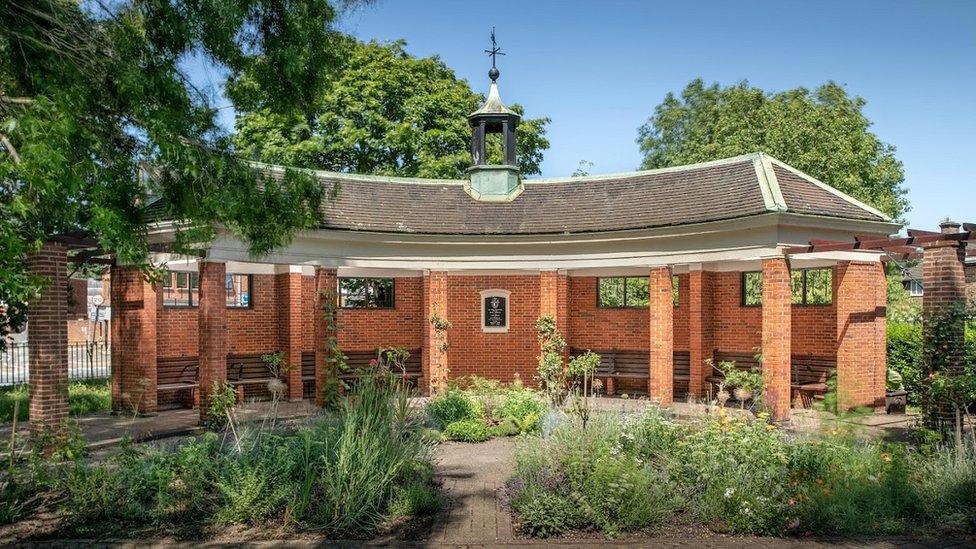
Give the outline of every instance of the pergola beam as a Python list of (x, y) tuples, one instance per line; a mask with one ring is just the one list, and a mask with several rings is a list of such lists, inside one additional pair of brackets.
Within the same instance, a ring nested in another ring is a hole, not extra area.
[(909, 230), (909, 237), (862, 240), (856, 240), (852, 242), (840, 242), (816, 240), (811, 240), (807, 246), (795, 246), (784, 249), (783, 253), (787, 255), (833, 251), (868, 250), (877, 250), (884, 251), (888, 249), (910, 246), (917, 247), (924, 244), (942, 241), (954, 241), (961, 242), (976, 238), (974, 231), (967, 231), (951, 234), (933, 233), (925, 231)]

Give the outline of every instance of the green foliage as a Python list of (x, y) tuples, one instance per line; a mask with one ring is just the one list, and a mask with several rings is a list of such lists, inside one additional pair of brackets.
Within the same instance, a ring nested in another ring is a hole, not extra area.
[(890, 266), (887, 277), (887, 305), (886, 318), (889, 325), (893, 323), (920, 323), (922, 318), (922, 302), (920, 298), (910, 296), (908, 292), (903, 286), (901, 271)]
[(427, 406), (427, 411), (431, 418), (443, 429), (453, 423), (464, 420), (481, 419), (481, 412), (471, 398), (465, 392), (455, 389), (450, 389), (442, 395), (431, 398)]
[(547, 412), (547, 405), (537, 392), (525, 388), (520, 389), (511, 389), (504, 395), (504, 399), (498, 411), (499, 416), (511, 422), (513, 427), (517, 430), (516, 434), (527, 434), (537, 430), (540, 418)]
[(896, 218), (903, 215), (908, 208), (902, 163), (894, 157), (894, 147), (882, 141), (869, 130), (871, 123), (863, 112), (865, 100), (858, 96), (851, 97), (843, 87), (831, 81), (813, 90), (798, 88), (776, 93), (768, 93), (745, 82), (732, 86), (707, 85), (698, 78), (687, 85), (680, 95), (669, 93), (644, 125), (639, 129), (638, 142), (644, 157), (642, 167), (646, 169), (665, 167), (712, 160), (756, 152), (764, 152)]
[[(69, 383), (68, 394), (69, 415), (74, 416), (86, 415), (96, 412), (111, 410), (111, 395), (108, 380), (96, 380), (94, 381), (77, 381)], [(11, 422), (13, 418), (14, 402), (19, 400), (18, 413), (18, 421), (28, 421), (28, 408), (29, 386), (25, 384), (0, 388), (0, 422)]]
[[(237, 120), (237, 133), (233, 140), (241, 152), (260, 161), (332, 171), (434, 178), (463, 178), (470, 163), (470, 131), (466, 116), (478, 108), (483, 99), (437, 57), (417, 58), (405, 53), (405, 43), (362, 43), (345, 36), (339, 46), (343, 63), (329, 71), (330, 78), (320, 87), (315, 97), (288, 113), (277, 113), (267, 109), (243, 109)], [(539, 173), (544, 150), (550, 145), (544, 136), (548, 118), (522, 119), (518, 129), (518, 162), (523, 175)], [(489, 159), (501, 157), (500, 143), (489, 149)], [(522, 114), (522, 106), (512, 105), (512, 110)]]
[(538, 373), (543, 389), (546, 393), (551, 404), (560, 405), (565, 399), (567, 392), (567, 374), (562, 354), (566, 346), (565, 340), (556, 326), (555, 319), (551, 316), (542, 316), (537, 322), (537, 331), (541, 349), (541, 353), (538, 360)]
[(220, 0), (201, 2), (180, 0), (97, 2), (54, 0), (47, 2), (0, 2), (0, 253), (0, 302), (7, 304), (0, 314), (0, 328), (19, 328), (26, 320), (26, 303), (36, 296), (44, 282), (26, 271), (25, 257), (51, 234), (88, 230), (106, 252), (114, 253), (120, 261), (148, 267), (148, 205), (181, 225), (176, 247), (186, 249), (212, 239), (216, 223), (231, 230), (259, 256), (289, 242), (296, 231), (318, 226), (323, 189), (311, 176), (289, 168), (281, 179), (254, 171), (251, 165), (236, 155), (229, 138), (216, 121), (217, 111), (209, 94), (197, 89), (185, 69), (188, 56), (197, 59), (224, 76), (237, 105), (279, 112), (311, 102), (311, 94), (323, 87), (337, 61), (331, 24), (337, 14), (327, 0)]
[(444, 435), (450, 440), (462, 442), (474, 443), (483, 442), (491, 438), (492, 432), (481, 418), (475, 419), (463, 419), (448, 424), (444, 431)]
[(567, 426), (556, 428), (549, 439), (524, 439), (517, 448), (517, 476), (507, 483), (507, 494), (520, 529), (531, 535), (550, 536), (574, 529), (596, 529), (611, 537), (627, 532), (651, 527), (663, 520), (674, 503), (668, 487), (658, 473), (644, 466), (634, 454), (623, 452), (616, 442), (621, 433), (619, 424), (610, 420), (592, 422), (585, 430)]
[(724, 376), (723, 384), (728, 389), (742, 389), (752, 393), (756, 397), (761, 397), (764, 386), (764, 381), (761, 370), (754, 368), (747, 370), (737, 369), (735, 361), (723, 361), (718, 364), (718, 368), (723, 372)]
[[(811, 531), (817, 534), (866, 535), (920, 533), (939, 534), (971, 532), (976, 484), (976, 447), (970, 444), (954, 449), (939, 447), (928, 453), (916, 452), (902, 444), (867, 442), (841, 432), (814, 438), (798, 438), (766, 422), (765, 415), (753, 420), (733, 419), (723, 414), (694, 423), (679, 424), (652, 408), (641, 415), (618, 420), (600, 417), (583, 430), (566, 423), (556, 428), (547, 439), (526, 439), (517, 448), (515, 476), (506, 485), (517, 523), (529, 534), (544, 535), (593, 528), (610, 535), (658, 523), (679, 512), (720, 531), (773, 535)], [(544, 498), (554, 510), (549, 514), (530, 501)], [(572, 501), (580, 514), (561, 508), (559, 501)]]
[(42, 489), (64, 499), (62, 508), (78, 531), (105, 533), (105, 529), (142, 525), (162, 528), (177, 525), (203, 525), (212, 520), (219, 523), (260, 524), (269, 521), (281, 521), (286, 525), (297, 524), (337, 536), (369, 534), (391, 515), (433, 513), (441, 503), (433, 484), (429, 445), (423, 434), (421, 418), (409, 411), (407, 390), (395, 384), (374, 382), (370, 377), (357, 384), (355, 398), (346, 399), (340, 409), (297, 429), (266, 432), (245, 430), (237, 442), (224, 441), (212, 432), (180, 446), (125, 448), (119, 457), (104, 463), (76, 462)]
[(208, 397), (206, 418), (208, 426), (212, 429), (217, 430), (222, 429), (228, 423), (228, 414), (235, 406), (237, 402), (237, 396), (234, 387), (225, 381), (214, 381), (211, 391)]
[[(909, 401), (916, 403), (921, 401), (925, 387), (925, 379), (928, 374), (923, 361), (923, 333), (921, 324), (910, 323), (888, 322), (887, 327), (887, 365), (888, 369), (900, 375), (905, 388), (909, 393)], [(966, 363), (976, 368), (976, 328), (969, 326), (965, 330), (964, 340)]]

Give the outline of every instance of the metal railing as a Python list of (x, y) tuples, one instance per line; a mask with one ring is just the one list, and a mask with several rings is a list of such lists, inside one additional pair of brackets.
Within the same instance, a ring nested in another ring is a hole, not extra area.
[[(68, 344), (68, 371), (70, 380), (80, 380), (103, 379), (111, 376), (111, 352), (109, 344), (104, 342)], [(8, 342), (5, 350), (0, 352), (0, 386), (15, 385), (29, 382), (29, 372), (30, 358), (27, 342), (12, 343)]]

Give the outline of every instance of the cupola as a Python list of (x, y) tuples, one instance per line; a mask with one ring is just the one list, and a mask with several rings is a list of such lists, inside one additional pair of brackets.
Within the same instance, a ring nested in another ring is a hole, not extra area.
[[(492, 66), (488, 74), (491, 81), (488, 95), (483, 105), (467, 117), (472, 130), (471, 149), (472, 162), (469, 170), (470, 180), (467, 190), (474, 199), (486, 201), (509, 201), (521, 194), (522, 186), (517, 161), (517, 127), (521, 117), (503, 104), (499, 93), (497, 82), (500, 73), (496, 66), (496, 55), (504, 55), (497, 46), (493, 28), (491, 36), (493, 49), (485, 51), (492, 57)], [(487, 137), (491, 134), (502, 134), (502, 164), (489, 164), (486, 151)]]

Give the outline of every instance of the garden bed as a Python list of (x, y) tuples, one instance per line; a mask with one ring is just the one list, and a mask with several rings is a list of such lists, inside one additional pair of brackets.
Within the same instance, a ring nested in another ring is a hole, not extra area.
[(921, 533), (932, 535), (972, 535), (976, 518), (976, 449), (970, 447), (958, 454), (937, 446), (920, 449), (903, 444), (866, 443), (840, 432), (823, 436), (804, 436), (786, 433), (763, 419), (734, 419), (725, 414), (689, 423), (677, 423), (659, 410), (653, 409), (630, 416), (599, 415), (584, 429), (570, 419), (543, 422), (556, 425), (542, 436), (519, 440), (516, 457), (516, 472), (506, 487), (506, 496), (520, 531), (535, 537), (564, 536), (587, 532), (614, 537), (636, 532), (650, 534), (679, 525), (704, 527), (713, 532), (782, 536), (811, 535), (873, 536)]

